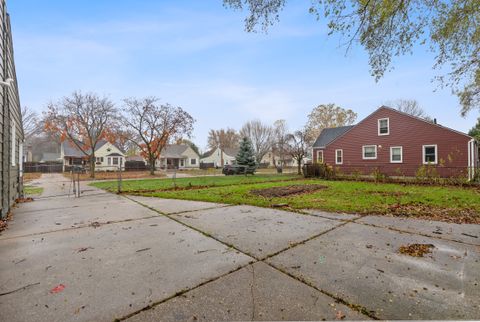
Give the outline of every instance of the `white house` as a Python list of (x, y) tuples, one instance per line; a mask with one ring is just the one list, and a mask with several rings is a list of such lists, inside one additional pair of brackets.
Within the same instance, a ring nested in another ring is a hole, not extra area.
[(223, 150), (219, 148), (215, 148), (204, 154), (200, 161), (202, 163), (213, 163), (214, 167), (222, 167), (225, 165), (230, 165), (235, 163), (236, 156), (239, 150), (238, 148), (224, 148)]
[(171, 145), (167, 145), (161, 153), (160, 158), (156, 162), (156, 167), (163, 169), (198, 169), (200, 162), (200, 157), (189, 145), (181, 144), (175, 144)]
[[(96, 164), (95, 171), (114, 171), (125, 164), (125, 153), (113, 144), (102, 139), (97, 145), (95, 150)], [(63, 170), (67, 172), (69, 168), (74, 165), (84, 166), (88, 165), (88, 156), (76, 146), (73, 142), (67, 140), (62, 142), (60, 155), (63, 162)]]

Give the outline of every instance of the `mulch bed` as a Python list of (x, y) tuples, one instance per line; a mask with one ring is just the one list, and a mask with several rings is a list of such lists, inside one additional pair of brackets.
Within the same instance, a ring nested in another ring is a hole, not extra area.
[(323, 185), (317, 185), (297, 185), (278, 187), (267, 188), (263, 189), (251, 190), (250, 193), (259, 196), (267, 198), (283, 197), (287, 196), (296, 195), (307, 193), (309, 193), (320, 190), (328, 188), (327, 186)]
[(410, 244), (408, 245), (403, 245), (399, 248), (398, 252), (402, 254), (408, 255), (414, 257), (424, 257), (424, 255), (429, 254), (431, 253), (433, 248), (435, 248), (435, 246), (431, 244)]
[(416, 203), (412, 204), (407, 204), (403, 205), (397, 204), (389, 206), (387, 210), (389, 214), (398, 217), (413, 217), (419, 219), (431, 220), (459, 224), (480, 224), (480, 215), (476, 210), (472, 209), (443, 208)]

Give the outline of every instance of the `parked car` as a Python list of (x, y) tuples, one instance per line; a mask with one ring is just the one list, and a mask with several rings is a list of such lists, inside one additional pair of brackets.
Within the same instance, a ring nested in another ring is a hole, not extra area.
[(222, 173), (226, 175), (230, 175), (247, 174), (254, 174), (256, 170), (256, 167), (252, 167), (241, 165), (225, 165), (222, 170)]

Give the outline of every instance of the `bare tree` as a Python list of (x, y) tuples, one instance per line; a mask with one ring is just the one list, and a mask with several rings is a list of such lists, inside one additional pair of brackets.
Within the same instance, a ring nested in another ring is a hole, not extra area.
[[(273, 129), (274, 134), (273, 155), (278, 155), (281, 163), (281, 167), (283, 167), (285, 163), (285, 156), (287, 148), (288, 138), (288, 128), (286, 120), (278, 120), (274, 122), (274, 131)], [(276, 166), (275, 158), (274, 160), (274, 165)]]
[(239, 146), (240, 138), (239, 134), (233, 129), (229, 128), (225, 129), (215, 130), (211, 129), (209, 132), (208, 139), (208, 148), (211, 149), (219, 148), (223, 150), (223, 149), (228, 148), (236, 148)]
[(306, 126), (307, 137), (309, 142), (313, 143), (320, 134), (323, 129), (328, 128), (344, 126), (353, 124), (357, 117), (356, 113), (349, 109), (348, 110), (335, 105), (336, 104), (323, 104), (314, 108), (310, 114), (309, 113), (308, 120)]
[(155, 164), (165, 146), (172, 140), (176, 140), (182, 137), (190, 137), (193, 130), (193, 125), (195, 121), (192, 116), (185, 111), (180, 107), (174, 107), (169, 104), (158, 104), (158, 99), (154, 97), (148, 97), (143, 99), (129, 98), (124, 100), (122, 123), (127, 128), (123, 131), (127, 132), (126, 139), (137, 145), (140, 150), (142, 155), (148, 160), (150, 168), (150, 174), (155, 174)]
[(29, 140), (34, 136), (38, 134), (42, 131), (42, 126), (37, 113), (28, 107), (24, 106), (21, 111), (22, 117), (22, 122), (25, 142)]
[(425, 111), (420, 105), (417, 100), (411, 99), (398, 99), (392, 102), (387, 102), (385, 105), (389, 106), (396, 109), (401, 112), (417, 117), (424, 119), (431, 122), (433, 120), (432, 119)]
[(297, 161), (298, 172), (299, 176), (301, 173), (301, 169), (302, 163), (304, 159), (307, 155), (309, 146), (308, 139), (308, 132), (306, 129), (302, 129), (294, 132), (294, 133), (288, 135), (288, 152), (292, 157), (293, 159)]
[(259, 120), (254, 120), (248, 122), (244, 125), (240, 131), (240, 136), (249, 138), (252, 143), (254, 149), (256, 161), (258, 163), (260, 163), (265, 155), (271, 150), (273, 143), (273, 138), (274, 136), (272, 127), (268, 125), (264, 124)]
[(112, 101), (105, 97), (100, 97), (94, 93), (90, 93), (84, 94), (79, 91), (75, 91), (70, 97), (65, 97), (57, 102), (49, 104), (44, 115), (45, 129), (50, 132), (60, 136), (61, 141), (68, 140), (70, 144), (75, 146), (89, 158), (90, 168), (90, 177), (95, 178), (95, 151), (99, 142), (105, 138), (110, 142), (114, 141), (114, 135), (116, 127), (116, 121), (117, 111)]

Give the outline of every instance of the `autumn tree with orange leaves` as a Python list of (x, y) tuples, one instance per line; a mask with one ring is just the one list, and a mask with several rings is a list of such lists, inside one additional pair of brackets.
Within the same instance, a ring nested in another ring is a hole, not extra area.
[(124, 100), (124, 105), (122, 109), (122, 123), (125, 128), (122, 132), (127, 133), (126, 138), (136, 145), (140, 150), (141, 155), (148, 161), (151, 175), (155, 174), (155, 163), (160, 157), (162, 151), (167, 144), (180, 138), (190, 137), (193, 130), (193, 125), (195, 121), (192, 116), (180, 107), (175, 107), (168, 104), (159, 104), (157, 97), (147, 97), (142, 99), (130, 98)]
[(95, 151), (100, 141), (105, 140), (113, 143), (116, 139), (115, 130), (117, 127), (117, 111), (114, 104), (106, 97), (101, 97), (94, 93), (84, 93), (77, 91), (70, 96), (49, 104), (45, 113), (44, 111), (44, 122), (46, 131), (59, 136), (62, 142), (66, 140), (85, 154), (85, 158), (89, 160), (91, 178), (95, 178)]

